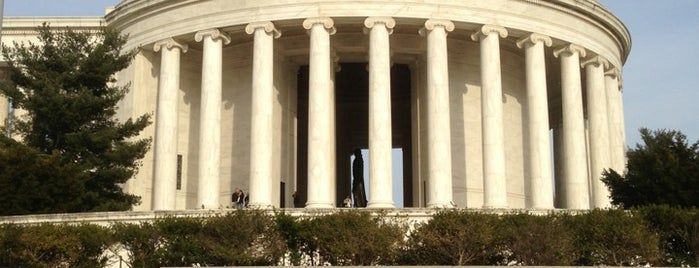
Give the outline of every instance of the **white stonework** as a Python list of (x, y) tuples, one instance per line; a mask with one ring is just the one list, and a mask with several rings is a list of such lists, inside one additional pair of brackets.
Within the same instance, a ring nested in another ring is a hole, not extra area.
[[(360, 1), (350, 0), (244, 1), (222, 0), (190, 0), (168, 1), (124, 0), (103, 17), (79, 18), (4, 18), (2, 44), (36, 40), (34, 28), (46, 20), (54, 27), (68, 26), (92, 32), (107, 24), (130, 36), (125, 49), (140, 49), (130, 66), (116, 75), (119, 85), (131, 84), (131, 91), (119, 105), (118, 118), (122, 120), (153, 113), (155, 123), (144, 130), (142, 137), (154, 137), (154, 148), (145, 156), (138, 174), (124, 185), (125, 190), (143, 197), (138, 211), (216, 208), (230, 206), (230, 193), (237, 187), (250, 194), (251, 205), (262, 207), (292, 207), (295, 191), (306, 208), (331, 208), (342, 204), (342, 199), (351, 194), (350, 155), (355, 148), (368, 149), (370, 177), (365, 180), (369, 207), (386, 208), (395, 207), (391, 188), (402, 187), (405, 207), (529, 208), (534, 209), (570, 208), (581, 209), (609, 206), (608, 192), (599, 181), (600, 171), (609, 167), (621, 172), (625, 163), (621, 74), (631, 43), (628, 29), (612, 14), (595, 0), (459, 0)], [(403, 185), (394, 185), (391, 149), (403, 149)], [(0, 98), (0, 119), (7, 118), (7, 101)]]

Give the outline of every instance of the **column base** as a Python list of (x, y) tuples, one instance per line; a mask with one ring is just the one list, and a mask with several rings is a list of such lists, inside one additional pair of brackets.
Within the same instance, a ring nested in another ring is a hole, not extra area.
[(481, 207), (484, 209), (506, 209), (510, 208), (506, 205), (485, 205)]
[(336, 207), (329, 203), (315, 202), (307, 202), (305, 208), (312, 209), (331, 209)]
[(251, 203), (246, 207), (256, 209), (272, 209), (277, 208), (271, 204), (261, 203)]
[(524, 209), (535, 210), (553, 210), (556, 208), (552, 206), (548, 207), (539, 206), (535, 206), (533, 207), (529, 207)]
[(448, 203), (428, 203), (427, 206), (429, 208), (454, 208), (457, 206), (452, 202)]
[(395, 208), (395, 206), (393, 202), (391, 201), (369, 201), (367, 205), (367, 208)]

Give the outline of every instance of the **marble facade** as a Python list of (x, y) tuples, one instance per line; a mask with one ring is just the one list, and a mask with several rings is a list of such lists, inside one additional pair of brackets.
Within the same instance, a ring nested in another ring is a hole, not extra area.
[[(143, 197), (138, 210), (174, 210), (227, 207), (235, 187), (249, 192), (252, 207), (292, 207), (292, 193), (297, 192), (307, 208), (331, 208), (339, 205), (350, 190), (350, 155), (355, 147), (369, 150), (368, 207), (394, 208), (392, 148), (403, 149), (403, 200), (406, 207), (460, 207), (477, 208), (586, 209), (609, 206), (608, 192), (598, 179), (604, 168), (625, 169), (625, 150), (621, 74), (632, 41), (623, 23), (595, 0), (467, 0), (373, 1), (327, 0), (267, 1), (197, 0), (164, 1), (124, 0), (101, 18), (5, 18), (3, 42), (34, 40), (31, 29), (42, 22), (91, 30), (109, 24), (130, 36), (126, 49), (140, 49), (130, 67), (116, 75), (119, 83), (132, 85), (129, 95), (120, 103), (118, 118), (125, 119), (151, 113), (155, 122), (141, 135), (155, 139), (137, 176), (124, 185), (125, 190)], [(0, 109), (6, 110), (7, 100), (0, 102)]]

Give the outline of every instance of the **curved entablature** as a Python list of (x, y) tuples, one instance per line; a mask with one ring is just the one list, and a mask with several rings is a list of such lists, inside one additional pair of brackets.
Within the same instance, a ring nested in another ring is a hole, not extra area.
[(322, 1), (301, 0), (292, 2), (279, 1), (182, 0), (152, 1), (128, 0), (119, 4), (105, 18), (109, 24), (131, 35), (130, 46), (134, 47), (151, 44), (166, 36), (185, 36), (203, 29), (220, 28), (232, 34), (241, 33), (237, 38), (248, 42), (249, 38), (244, 34), (244, 28), (249, 22), (272, 21), (283, 32), (288, 29), (299, 30), (301, 21), (307, 18), (321, 16), (333, 18), (338, 28), (343, 24), (356, 24), (359, 29), (364, 18), (372, 16), (392, 16), (396, 21), (396, 28), (414, 27), (419, 28), (426, 19), (445, 19), (453, 21), (456, 29), (451, 37), (467, 39), (475, 29), (485, 24), (499, 25), (508, 29), (512, 38), (516, 40), (531, 33), (539, 33), (552, 37), (555, 46), (570, 43), (576, 43), (597, 54), (606, 58), (615, 66), (622, 66), (629, 52), (631, 43), (628, 31), (620, 21), (596, 1), (560, 0), (495, 0), (485, 1), (475, 0), (453, 1), (436, 0), (420, 1), (360, 1), (344, 0)]

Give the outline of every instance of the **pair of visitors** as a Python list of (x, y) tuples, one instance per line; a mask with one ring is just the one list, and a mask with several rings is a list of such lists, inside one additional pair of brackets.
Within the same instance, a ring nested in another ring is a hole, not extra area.
[(238, 188), (236, 188), (233, 193), (231, 198), (232, 206), (237, 209), (241, 209), (245, 207), (246, 203), (246, 198), (247, 198), (244, 192)]

